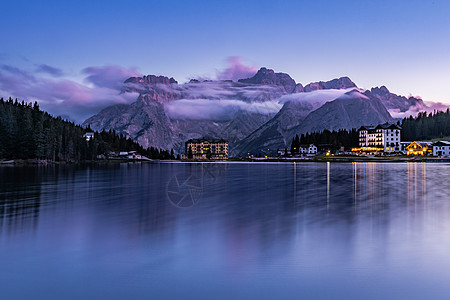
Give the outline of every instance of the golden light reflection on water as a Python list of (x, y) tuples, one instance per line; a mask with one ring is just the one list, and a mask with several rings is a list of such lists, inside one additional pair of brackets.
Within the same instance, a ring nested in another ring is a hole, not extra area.
[(329, 209), (330, 199), (330, 162), (327, 162), (327, 210)]
[(408, 206), (411, 210), (416, 211), (417, 205), (421, 203), (423, 207), (425, 207), (426, 201), (426, 163), (408, 163), (407, 173), (408, 175), (407, 182), (408, 186), (407, 191)]
[[(353, 205), (355, 210), (363, 206), (371, 206), (382, 203), (386, 200), (383, 196), (384, 194), (397, 195), (396, 200), (402, 201), (406, 201), (407, 207), (413, 211), (417, 209), (419, 204), (422, 209), (426, 207), (427, 182), (426, 163), (411, 162), (407, 164), (406, 172), (401, 173), (396, 169), (392, 168), (391, 164), (367, 162), (352, 162), (353, 177)], [(406, 191), (402, 188), (406, 185)]]

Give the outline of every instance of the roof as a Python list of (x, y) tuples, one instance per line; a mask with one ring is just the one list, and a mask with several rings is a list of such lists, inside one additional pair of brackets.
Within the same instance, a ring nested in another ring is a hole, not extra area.
[(438, 141), (434, 143), (433, 142), (433, 146), (450, 146), (450, 142), (448, 141)]
[(358, 131), (365, 130), (369, 130), (374, 129), (377, 127), (375, 126), (362, 126), (358, 129)]
[(401, 130), (402, 129), (401, 126), (400, 126), (396, 124), (385, 123), (374, 126), (376, 125), (362, 126), (358, 129), (358, 131), (365, 130), (382, 129), (397, 129)]
[(415, 141), (413, 141), (407, 148), (411, 146), (411, 145), (415, 143), (421, 146), (422, 147), (429, 147), (433, 144), (431, 142)]
[(383, 123), (385, 124), (381, 124), (376, 127), (376, 129), (397, 129), (401, 130), (402, 129), (400, 125), (395, 124)]
[(229, 142), (223, 139), (214, 139), (202, 138), (200, 139), (191, 139), (186, 142), (187, 143), (201, 143), (205, 142), (214, 143), (227, 143)]

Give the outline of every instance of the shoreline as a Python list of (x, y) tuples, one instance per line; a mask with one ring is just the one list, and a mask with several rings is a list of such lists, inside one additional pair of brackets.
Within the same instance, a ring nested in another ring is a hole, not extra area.
[(362, 162), (396, 163), (412, 162), (433, 163), (450, 163), (450, 157), (417, 157), (419, 156), (411, 157), (402, 156), (400, 157), (355, 157), (343, 156), (341, 157), (335, 156), (329, 157), (319, 157), (297, 158), (268, 158), (260, 159), (238, 158), (231, 158), (227, 160), (165, 160), (153, 159), (149, 160), (129, 159), (107, 159), (87, 161), (48, 161), (33, 159), (26, 159), (0, 160), (0, 166), (37, 166), (60, 165), (100, 164), (134, 163), (209, 163), (225, 163), (229, 162), (256, 163), (289, 163), (293, 162), (298, 163), (306, 163), (311, 162), (324, 163), (328, 162), (339, 163)]

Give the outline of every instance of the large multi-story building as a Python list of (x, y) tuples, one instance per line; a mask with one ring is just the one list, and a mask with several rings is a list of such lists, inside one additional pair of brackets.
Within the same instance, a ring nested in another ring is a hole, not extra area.
[(203, 138), (201, 139), (194, 139), (188, 140), (185, 144), (186, 158), (191, 159), (215, 159), (219, 160), (224, 159), (228, 159), (228, 141), (221, 139), (207, 139)]
[(400, 142), (401, 138), (401, 128), (399, 125), (386, 123), (375, 126), (363, 126), (358, 130), (359, 134), (359, 147), (358, 151), (371, 152), (379, 152), (392, 153), (401, 151), (401, 146)]

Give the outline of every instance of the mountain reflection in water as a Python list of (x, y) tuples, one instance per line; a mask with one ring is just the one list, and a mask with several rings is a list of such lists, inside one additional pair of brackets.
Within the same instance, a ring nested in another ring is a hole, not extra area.
[(157, 163), (151, 164), (77, 165), (39, 167), (0, 167), (0, 255), (2, 262), (0, 273), (0, 289), (5, 299), (28, 299), (32, 298), (59, 299), (101, 298), (115, 299), (184, 298), (229, 298), (381, 299), (446, 299), (450, 289), (447, 283), (450, 278), (450, 208), (448, 204), (450, 166), (446, 164), (404, 163)]

